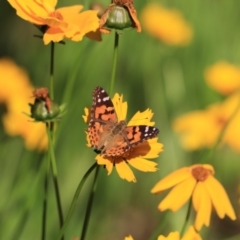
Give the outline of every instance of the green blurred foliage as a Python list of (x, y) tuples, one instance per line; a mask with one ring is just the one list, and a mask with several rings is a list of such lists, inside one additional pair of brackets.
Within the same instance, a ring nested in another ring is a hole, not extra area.
[[(190, 23), (194, 32), (194, 38), (187, 47), (170, 47), (153, 38), (143, 31), (140, 35), (133, 30), (127, 31), (121, 36), (115, 88), (116, 92), (124, 94), (124, 99), (128, 101), (128, 120), (138, 110), (142, 111), (150, 107), (153, 111), (155, 124), (160, 130), (159, 139), (164, 145), (164, 151), (156, 161), (159, 163), (159, 171), (155, 173), (144, 173), (133, 170), (136, 175), (137, 183), (129, 183), (119, 178), (115, 170), (108, 177), (105, 169), (101, 169), (96, 196), (89, 227), (88, 240), (122, 239), (130, 233), (137, 240), (147, 240), (153, 232), (157, 234), (167, 234), (171, 231), (180, 230), (186, 214), (186, 208), (174, 214), (170, 212), (162, 213), (158, 212), (157, 205), (164, 195), (154, 196), (150, 194), (150, 190), (156, 182), (164, 176), (177, 168), (195, 163), (205, 151), (186, 152), (181, 146), (177, 135), (173, 133), (171, 124), (175, 117), (192, 110), (203, 109), (211, 103), (221, 100), (223, 98), (208, 87), (204, 80), (203, 74), (206, 67), (220, 60), (225, 60), (238, 64), (240, 60), (240, 3), (236, 0), (172, 0), (158, 1), (171, 8), (179, 9)], [(114, 34), (103, 36), (103, 40), (100, 44), (86, 39), (78, 43), (65, 41), (66, 45), (56, 44), (55, 61), (55, 96), (58, 103), (66, 102), (69, 110), (57, 127), (56, 154), (62, 201), (65, 217), (77, 186), (83, 175), (94, 161), (95, 153), (86, 147), (85, 130), (86, 126), (82, 118), (84, 107), (89, 107), (92, 102), (92, 90), (98, 85), (108, 90), (112, 67)], [(40, 239), (43, 195), (44, 171), (44, 154), (25, 150), (23, 140), (19, 137), (10, 137), (6, 135), (1, 123), (0, 164), (0, 239)], [(0, 57), (9, 57), (28, 72), (33, 85), (38, 88), (48, 86), (49, 77), (50, 45), (44, 46), (42, 40), (32, 36), (39, 33), (38, 29), (16, 16), (15, 11), (5, 0), (0, 2)], [(237, 189), (239, 178), (239, 154), (233, 152), (229, 149), (223, 148), (217, 152), (211, 163), (216, 168), (216, 176), (224, 185), (238, 214)], [(239, 234), (239, 220), (233, 222), (227, 219), (219, 220), (213, 212), (210, 228), (204, 228), (202, 232), (203, 239), (240, 239), (234, 235)], [(66, 240), (80, 235), (89, 189), (92, 179), (88, 179), (66, 232)], [(59, 226), (53, 184), (49, 185), (47, 232), (48, 239), (55, 239)], [(71, 0), (61, 0), (57, 6), (85, 3), (81, 1)], [(139, 14), (148, 1), (134, 1)], [(106, 6), (109, 1), (101, 0)], [(0, 112), (4, 112), (3, 106)]]

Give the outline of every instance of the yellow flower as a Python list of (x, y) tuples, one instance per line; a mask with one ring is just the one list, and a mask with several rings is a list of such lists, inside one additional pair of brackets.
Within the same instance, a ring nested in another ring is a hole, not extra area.
[(208, 68), (205, 72), (205, 78), (210, 87), (211, 87), (216, 90), (220, 93), (226, 95), (230, 94), (237, 90), (239, 90), (240, 86), (240, 68), (229, 63), (224, 61), (221, 61)]
[(193, 34), (192, 30), (190, 26), (184, 19), (181, 13), (177, 10), (171, 10), (165, 8), (159, 4), (155, 3), (151, 3), (146, 6), (141, 15), (142, 23), (144, 29), (151, 35), (159, 39), (165, 43), (171, 45), (186, 45), (191, 41)]
[(42, 26), (44, 30), (43, 40), (45, 44), (47, 44), (52, 41), (55, 42), (59, 42), (65, 38), (69, 39), (73, 41), (81, 41), (84, 35), (90, 32), (98, 30), (99, 24), (99, 20), (97, 16), (97, 11), (90, 10), (85, 12), (79, 13), (83, 7), (82, 5), (77, 5), (55, 9), (58, 0), (34, 0), (8, 0), (12, 7), (16, 9), (18, 16), (29, 22), (38, 26)]
[(175, 171), (164, 178), (157, 183), (151, 191), (153, 193), (159, 193), (167, 189), (172, 188), (170, 192), (160, 203), (158, 207), (159, 211), (164, 211), (168, 209), (172, 210), (174, 212), (178, 210), (191, 198), (193, 206), (197, 214), (195, 222), (195, 228), (199, 231), (203, 225), (209, 226), (211, 213), (213, 207), (220, 218), (224, 218), (226, 215), (233, 220), (237, 219), (226, 192), (222, 185), (213, 177), (214, 173), (214, 170), (212, 166), (207, 164), (199, 165), (201, 164), (197, 164), (190, 167), (185, 167)]
[(30, 84), (27, 74), (12, 61), (7, 59), (2, 59), (0, 62), (0, 72), (1, 76), (0, 81), (0, 102), (6, 103), (7, 113), (3, 117), (3, 123), (6, 133), (12, 136), (20, 136), (24, 138), (26, 147), (29, 149), (38, 149), (39, 151), (46, 150), (48, 145), (47, 137), (45, 128), (44, 124), (40, 123), (34, 123), (30, 122), (28, 117), (23, 114), (23, 112), (29, 112), (29, 108), (28, 103), (32, 100), (31, 95), (32, 97), (33, 88)]
[(220, 144), (225, 144), (229, 146), (236, 151), (240, 151), (240, 143), (239, 139), (240, 133), (239, 125), (240, 117), (240, 98), (239, 93), (235, 93), (237, 94), (232, 95), (223, 102), (214, 104), (209, 107), (205, 110), (200, 111), (195, 111), (191, 112), (179, 117), (174, 121), (173, 126), (174, 130), (181, 135), (182, 143), (184, 148), (188, 150), (194, 150), (207, 147), (209, 148), (214, 146), (220, 134), (227, 122), (231, 119), (225, 131)]
[[(130, 182), (131, 181), (136, 182), (135, 176), (129, 166), (130, 165), (135, 168), (141, 171), (146, 172), (155, 172), (157, 169), (157, 163), (149, 161), (145, 159), (152, 159), (158, 157), (159, 153), (163, 151), (163, 144), (156, 142), (159, 140), (156, 138), (152, 138), (132, 148), (125, 156), (115, 157), (105, 157), (99, 153), (96, 157), (97, 163), (105, 166), (109, 176), (112, 171), (114, 165), (121, 179), (125, 179)], [(155, 123), (151, 121), (153, 115), (152, 110), (148, 109), (143, 112), (137, 112), (128, 123), (128, 126), (145, 125), (149, 126), (153, 126)], [(119, 96), (119, 94), (115, 94), (112, 100), (119, 122), (126, 119), (127, 109), (127, 102), (123, 102), (123, 96)], [(89, 109), (85, 108), (85, 114), (83, 117), (85, 122), (89, 122)], [(87, 135), (87, 146), (91, 147), (88, 134)]]
[(126, 236), (124, 240), (134, 240), (130, 234), (127, 238)]
[(169, 237), (165, 237), (161, 235), (160, 235), (157, 240), (202, 240), (201, 236), (196, 232), (193, 226), (190, 226), (188, 230), (181, 239), (180, 236), (179, 232), (172, 232), (167, 236)]

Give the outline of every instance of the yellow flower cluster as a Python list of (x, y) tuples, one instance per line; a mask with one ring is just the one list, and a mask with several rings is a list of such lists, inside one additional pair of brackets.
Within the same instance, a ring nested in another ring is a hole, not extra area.
[[(239, 92), (240, 82), (240, 69), (225, 62), (220, 62), (211, 67), (206, 70), (205, 74), (207, 81), (213, 88), (221, 93), (226, 94), (233, 93), (222, 102), (213, 104), (204, 110), (199, 110), (191, 112), (177, 118), (173, 123), (173, 129), (180, 134), (183, 147), (188, 150), (194, 150), (204, 148), (212, 148), (220, 136), (221, 138), (221, 144), (227, 145), (236, 151), (240, 151), (240, 146), (239, 137), (240, 131), (239, 127), (240, 117), (240, 96)], [(219, 134), (224, 130), (223, 137)]]
[(154, 37), (155, 37), (167, 44), (172, 45), (178, 45), (180, 46), (189, 44), (193, 36), (193, 32), (191, 26), (184, 19), (181, 13), (177, 10), (171, 10), (164, 7), (157, 3), (151, 3), (145, 7), (142, 12), (141, 16), (143, 28), (144, 30)]
[(3, 123), (6, 133), (12, 136), (20, 136), (24, 138), (25, 144), (28, 149), (36, 149), (40, 151), (47, 149), (48, 144), (47, 137), (44, 124), (40, 123), (37, 124), (29, 121), (29, 118), (22, 112), (29, 112), (29, 108), (28, 103), (33, 101), (32, 94), (33, 90), (34, 90), (30, 83), (29, 79), (25, 71), (19, 67), (12, 61), (8, 59), (1, 59), (0, 62), (0, 102), (5, 104), (7, 111), (3, 118)]

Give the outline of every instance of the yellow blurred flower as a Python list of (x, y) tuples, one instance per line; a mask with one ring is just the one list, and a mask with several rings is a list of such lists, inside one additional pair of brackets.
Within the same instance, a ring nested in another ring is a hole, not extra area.
[(201, 236), (196, 232), (193, 226), (190, 226), (188, 230), (181, 239), (180, 236), (179, 232), (172, 232), (166, 237), (165, 237), (161, 235), (159, 236), (157, 240), (202, 240)]
[(151, 35), (159, 39), (165, 43), (171, 45), (187, 45), (191, 41), (193, 36), (193, 32), (191, 26), (184, 19), (181, 13), (177, 10), (171, 10), (165, 8), (159, 4), (155, 3), (151, 3), (146, 6), (141, 15), (142, 23), (144, 29)]
[(1, 74), (0, 83), (0, 102), (4, 103), (7, 109), (7, 113), (3, 117), (3, 123), (6, 133), (12, 136), (21, 136), (25, 140), (25, 144), (28, 149), (37, 149), (40, 151), (47, 149), (48, 143), (46, 132), (44, 124), (40, 123), (34, 123), (30, 122), (28, 117), (23, 114), (23, 112), (29, 112), (29, 102), (33, 100), (31, 97), (34, 89), (30, 84), (27, 74), (12, 61), (7, 59), (0, 59), (0, 76)]
[(240, 151), (240, 140), (239, 142), (240, 130), (239, 126), (240, 118), (240, 97), (239, 92), (227, 98), (224, 102), (214, 104), (209, 107), (205, 110), (200, 111), (194, 111), (186, 114), (177, 118), (173, 123), (173, 128), (176, 132), (180, 134), (182, 142), (184, 148), (188, 150), (194, 150), (204, 148), (206, 147), (209, 148), (213, 147), (217, 141), (221, 132), (227, 123), (228, 123), (227, 127), (221, 140), (221, 144), (225, 144), (229, 146), (236, 151)]
[(126, 236), (124, 240), (134, 240), (130, 234), (127, 238)]
[(81, 41), (84, 35), (90, 32), (98, 30), (99, 24), (99, 20), (97, 16), (97, 11), (91, 10), (79, 13), (83, 7), (82, 5), (77, 5), (55, 9), (58, 0), (43, 0), (39, 1), (25, 0), (8, 0), (12, 7), (16, 9), (18, 16), (29, 22), (38, 26), (44, 27), (44, 31), (43, 40), (46, 45), (52, 41), (55, 42), (59, 42), (65, 38), (69, 39), (73, 41)]
[(189, 167), (184, 167), (180, 169), (175, 171), (164, 178), (157, 183), (151, 191), (153, 193), (159, 193), (167, 189), (172, 188), (170, 192), (160, 203), (158, 207), (159, 211), (164, 211), (168, 209), (172, 210), (174, 212), (178, 210), (191, 198), (193, 206), (197, 214), (194, 227), (199, 231), (203, 225), (209, 226), (210, 221), (211, 211), (214, 209), (219, 217), (224, 218), (226, 214), (230, 219), (235, 220), (236, 218), (235, 214), (226, 192), (221, 183), (216, 180), (213, 176), (214, 174), (214, 170), (212, 166), (207, 164), (199, 165), (201, 164), (197, 164)]
[(205, 72), (205, 78), (210, 87), (211, 87), (216, 90), (220, 93), (226, 95), (233, 93), (234, 91), (239, 90), (240, 86), (240, 68), (229, 63), (225, 61), (221, 61), (208, 68)]
[[(105, 166), (109, 176), (112, 172), (114, 165), (120, 178), (125, 179), (130, 182), (136, 182), (136, 179), (132, 171), (129, 166), (130, 165), (135, 168), (141, 171), (146, 172), (155, 172), (157, 169), (157, 163), (145, 159), (152, 159), (158, 157), (159, 153), (163, 151), (163, 145), (160, 143), (158, 143), (158, 139), (155, 137), (139, 144), (131, 149), (126, 155), (122, 156), (113, 156), (109, 157), (99, 154), (96, 156), (97, 164)], [(153, 115), (152, 110), (148, 109), (143, 112), (137, 112), (127, 124), (129, 126), (143, 125), (152, 126), (156, 123), (151, 121)], [(116, 93), (112, 100), (119, 122), (126, 119), (127, 111), (127, 102), (123, 102), (123, 96)], [(89, 109), (84, 108), (85, 114), (83, 117), (85, 122), (89, 122)], [(87, 135), (87, 146), (91, 147), (88, 134)]]

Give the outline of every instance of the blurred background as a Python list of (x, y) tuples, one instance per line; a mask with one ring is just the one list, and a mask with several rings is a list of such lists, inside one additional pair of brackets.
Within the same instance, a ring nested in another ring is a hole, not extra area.
[[(165, 12), (166, 20), (159, 18), (151, 19), (151, 9), (146, 10), (152, 1), (134, 1), (143, 30), (139, 35), (134, 29), (126, 31), (121, 35), (117, 70), (114, 91), (123, 94), (128, 104), (128, 120), (136, 112), (151, 108), (154, 113), (153, 119), (160, 130), (159, 141), (164, 144), (164, 150), (156, 160), (160, 170), (154, 173), (145, 173), (132, 169), (137, 179), (137, 183), (130, 183), (119, 178), (115, 170), (108, 177), (105, 169), (101, 168), (97, 191), (92, 212), (87, 239), (102, 240), (114, 239), (119, 240), (130, 234), (137, 240), (145, 240), (160, 234), (166, 235), (171, 231), (181, 230), (186, 213), (186, 206), (176, 213), (168, 211), (161, 213), (156, 208), (165, 194), (155, 196), (150, 193), (151, 188), (164, 176), (181, 167), (197, 163), (201, 157), (209, 149), (199, 149), (192, 151), (187, 151), (182, 147), (179, 135), (173, 131), (172, 124), (175, 118), (191, 111), (204, 109), (212, 103), (223, 101), (225, 97), (209, 87), (204, 78), (204, 73), (207, 68), (219, 61), (226, 61), (237, 66), (240, 62), (240, 3), (236, 0), (178, 0), (154, 1), (163, 9), (170, 10)], [(86, 146), (86, 139), (84, 131), (87, 127), (82, 118), (84, 108), (92, 105), (92, 90), (99, 85), (108, 91), (111, 74), (113, 55), (114, 33), (102, 36), (102, 42), (93, 42), (86, 38), (77, 43), (66, 40), (64, 44), (55, 44), (55, 101), (60, 104), (67, 103), (68, 112), (57, 126), (56, 155), (61, 195), (64, 213), (66, 215), (77, 186), (83, 175), (95, 160), (95, 153)], [(27, 145), (22, 134), (10, 134), (1, 120), (0, 128), (0, 239), (40, 239), (44, 180), (44, 151)], [(0, 2), (0, 59), (10, 59), (27, 73), (30, 82), (33, 87), (48, 87), (49, 79), (50, 45), (45, 46), (42, 40), (32, 36), (40, 34), (39, 29), (18, 17), (15, 11), (6, 0)], [(237, 215), (239, 215), (239, 152), (223, 145), (209, 163), (213, 165), (216, 171), (216, 177), (223, 185), (228, 193)], [(209, 228), (203, 227), (201, 234), (204, 239), (240, 239), (240, 220), (230, 221), (227, 217), (221, 221), (213, 212)], [(66, 239), (80, 236), (92, 176), (84, 187), (66, 232)], [(48, 201), (47, 239), (55, 239), (59, 229), (53, 184), (50, 180)], [(83, 4), (87, 10), (92, 1), (59, 0), (58, 7), (76, 4)], [(3, 100), (0, 107), (2, 120), (9, 109)], [(149, 24), (154, 28), (160, 26), (161, 35), (154, 35), (149, 28)], [(5, 82), (0, 79), (1, 85), (0, 94), (4, 94)], [(108, 6), (108, 0), (103, 0), (99, 3)], [(0, 71), (0, 78), (4, 76)]]

